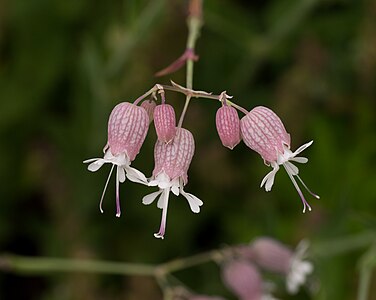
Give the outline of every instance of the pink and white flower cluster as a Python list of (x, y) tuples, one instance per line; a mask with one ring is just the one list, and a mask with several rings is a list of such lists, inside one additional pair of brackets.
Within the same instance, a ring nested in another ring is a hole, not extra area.
[[(159, 196), (157, 207), (162, 209), (162, 218), (160, 228), (155, 237), (164, 239), (167, 217), (167, 212), (170, 192), (176, 195), (184, 195), (193, 213), (200, 213), (200, 207), (203, 203), (200, 199), (193, 195), (184, 191), (184, 187), (188, 182), (188, 171), (194, 152), (195, 145), (193, 135), (186, 129), (176, 127), (175, 113), (172, 106), (164, 103), (156, 105), (154, 101), (146, 100), (140, 106), (127, 102), (121, 103), (114, 107), (109, 118), (108, 127), (108, 140), (103, 150), (105, 157), (86, 160), (83, 163), (89, 163), (88, 170), (95, 172), (106, 163), (112, 164), (111, 170), (105, 185), (100, 202), (100, 211), (103, 212), (102, 204), (107, 186), (114, 168), (116, 165), (116, 216), (120, 218), (121, 212), (120, 205), (119, 184), (124, 182), (127, 178), (131, 181), (150, 186), (157, 186), (159, 190), (144, 197), (142, 201), (146, 205), (150, 204)], [(152, 118), (153, 118), (158, 139), (154, 148), (155, 167), (151, 178), (147, 179), (143, 173), (130, 166), (137, 156), (146, 137)]]
[[(124, 102), (115, 106), (110, 115), (108, 125), (108, 139), (103, 151), (105, 157), (86, 160), (83, 163), (90, 163), (87, 168), (94, 173), (106, 163), (112, 164), (111, 170), (105, 185), (100, 202), (100, 211), (103, 212), (102, 202), (112, 173), (116, 165), (116, 217), (121, 216), (119, 185), (127, 179), (131, 181), (150, 186), (155, 186), (160, 189), (144, 197), (142, 202), (147, 205), (151, 204), (158, 196), (157, 207), (162, 209), (162, 218), (160, 228), (155, 237), (164, 239), (167, 217), (167, 213), (170, 191), (177, 196), (181, 195), (186, 198), (192, 212), (198, 213), (203, 203), (200, 199), (193, 195), (184, 191), (184, 187), (188, 182), (188, 170), (194, 154), (195, 145), (193, 135), (186, 129), (176, 125), (175, 110), (170, 104), (166, 104), (163, 89), (157, 91), (161, 97), (161, 104), (157, 105), (153, 100), (146, 100), (139, 106), (135, 103)], [(275, 176), (281, 165), (285, 169), (299, 194), (303, 203), (303, 211), (311, 208), (300, 189), (295, 178), (315, 197), (320, 198), (311, 192), (299, 176), (299, 170), (293, 163), (306, 163), (309, 159), (298, 156), (302, 151), (311, 145), (312, 141), (301, 146), (294, 152), (290, 150), (290, 137), (279, 117), (272, 111), (266, 107), (258, 106), (248, 112), (244, 109), (240, 109), (246, 115), (240, 120), (237, 111), (228, 99), (224, 91), (219, 97), (222, 105), (218, 110), (216, 116), (216, 125), (218, 134), (223, 145), (232, 150), (242, 140), (250, 148), (260, 154), (265, 164), (274, 168), (264, 178), (261, 183), (261, 187), (265, 186), (265, 191), (270, 191), (274, 183)], [(143, 173), (131, 166), (140, 150), (148, 132), (149, 126), (153, 120), (158, 139), (154, 149), (155, 166), (151, 178), (147, 179)]]

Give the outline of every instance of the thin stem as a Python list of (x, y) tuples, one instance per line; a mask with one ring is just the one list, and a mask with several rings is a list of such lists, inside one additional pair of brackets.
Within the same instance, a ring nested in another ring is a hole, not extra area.
[[(188, 35), (186, 47), (187, 49), (191, 49), (194, 53), (196, 42), (199, 36), (202, 25), (202, 19), (201, 21), (202, 13), (202, 0), (190, 0), (190, 15), (187, 20), (188, 26)], [(187, 59), (186, 80), (186, 85), (187, 89), (193, 89), (193, 78), (194, 64), (194, 60), (192, 57)], [(178, 123), (178, 128), (181, 127), (187, 110), (190, 102), (191, 96), (186, 94), (186, 99), (184, 107)]]
[(42, 257), (30, 257), (14, 255), (0, 255), (0, 269), (11, 272), (25, 274), (39, 274), (55, 272), (76, 272), (99, 273), (125, 275), (137, 275), (154, 276), (155, 266), (146, 264), (126, 263), (102, 261), (75, 259), (48, 258)]
[(139, 105), (137, 104), (148, 96), (155, 92), (158, 88), (157, 89), (157, 85), (154, 86), (148, 91), (139, 97), (134, 101), (134, 105)]
[(206, 252), (202, 253), (192, 256), (184, 258), (176, 259), (160, 265), (159, 268), (163, 270), (164, 270), (165, 273), (171, 273), (184, 269), (205, 263), (212, 261), (216, 261), (220, 260), (222, 256), (220, 251), (218, 250), (213, 250)]

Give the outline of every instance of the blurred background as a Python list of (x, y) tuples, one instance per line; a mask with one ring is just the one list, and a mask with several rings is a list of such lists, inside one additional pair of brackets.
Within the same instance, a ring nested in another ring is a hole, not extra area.
[[(132, 101), (158, 83), (168, 84), (170, 79), (184, 85), (185, 70), (157, 79), (153, 75), (182, 54), (186, 41), (187, 1), (119, 0), (115, 1), (15, 0), (0, 0), (0, 195), (0, 252), (23, 255), (149, 263), (155, 264), (220, 247), (248, 242), (257, 236), (270, 236), (294, 247), (303, 238), (311, 241), (313, 252), (315, 294), (303, 289), (296, 297), (277, 292), (281, 299), (355, 299), (357, 293), (362, 260), (372, 243), (372, 236), (364, 241), (364, 235), (376, 230), (376, 2), (343, 0), (276, 0), (262, 1), (230, 0), (204, 1), (204, 26), (196, 49), (200, 59), (195, 65), (194, 88), (217, 94), (226, 90), (238, 104), (249, 110), (256, 105), (267, 105), (280, 116), (292, 138), (293, 150), (313, 138), (314, 144), (303, 153), (311, 160), (300, 168), (301, 176), (309, 187), (321, 196), (320, 201), (307, 196), (313, 210), (303, 215), (299, 197), (285, 171), (278, 172), (272, 193), (259, 188), (261, 180), (270, 170), (258, 155), (241, 143), (232, 152), (221, 145), (215, 129), (215, 114), (220, 104), (210, 100), (192, 100), (183, 125), (195, 135), (196, 151), (189, 173), (189, 182), (185, 189), (205, 201), (200, 214), (191, 213), (184, 198), (172, 196), (169, 208), (166, 240), (156, 240), (153, 235), (159, 228), (161, 212), (155, 205), (143, 206), (140, 199), (152, 189), (126, 181), (121, 187), (122, 217), (115, 219), (115, 183), (112, 177), (104, 202), (104, 214), (99, 213), (98, 204), (110, 168), (107, 164), (97, 173), (90, 173), (81, 161), (94, 157), (100, 157), (107, 138), (107, 120), (113, 106), (122, 101)], [(163, 299), (155, 280), (146, 277), (70, 273), (32, 274), (26, 275), (3, 271), (0, 275), (0, 299)], [(210, 264), (177, 273), (179, 279), (197, 292), (235, 298), (222, 286), (216, 265)], [(133, 165), (150, 177), (153, 167), (153, 148), (156, 138), (154, 127), (150, 128), (146, 141)], [(183, 95), (167, 92), (167, 101), (174, 105), (179, 116), (184, 102)], [(369, 280), (370, 299), (376, 299), (376, 275)]]

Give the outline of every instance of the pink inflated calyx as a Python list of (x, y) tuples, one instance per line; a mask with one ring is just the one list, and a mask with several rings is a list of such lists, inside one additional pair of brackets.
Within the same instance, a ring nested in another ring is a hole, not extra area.
[(103, 213), (102, 204), (106, 189), (115, 166), (116, 166), (116, 216), (120, 217), (121, 212), (120, 207), (119, 186), (127, 177), (130, 181), (147, 184), (147, 180), (143, 173), (134, 168), (130, 167), (131, 162), (135, 159), (146, 137), (149, 125), (149, 118), (145, 109), (127, 102), (123, 102), (115, 106), (110, 115), (108, 125), (108, 139), (106, 145), (103, 150), (105, 154), (103, 158), (97, 158), (86, 160), (83, 163), (90, 163), (87, 170), (94, 172), (101, 168), (103, 164), (110, 163), (113, 165), (105, 185), (100, 202), (100, 211)]
[(150, 179), (149, 186), (158, 186), (160, 190), (145, 196), (142, 201), (144, 205), (149, 205), (159, 196), (157, 207), (162, 209), (162, 217), (159, 231), (155, 235), (155, 237), (163, 239), (165, 234), (167, 215), (168, 204), (170, 191), (176, 195), (182, 194), (187, 200), (192, 212), (196, 213), (200, 213), (200, 207), (203, 203), (200, 199), (193, 195), (184, 191), (184, 187), (188, 181), (187, 173), (194, 153), (194, 140), (192, 134), (187, 130), (183, 128), (180, 128), (171, 142), (167, 144), (164, 142), (158, 140), (155, 145), (154, 152), (155, 165), (152, 178)]
[(281, 120), (273, 111), (266, 107), (258, 106), (253, 109), (241, 119), (240, 124), (241, 132), (243, 140), (248, 147), (260, 154), (266, 165), (270, 166), (274, 169), (264, 177), (261, 183), (261, 187), (265, 185), (265, 190), (270, 191), (274, 183), (274, 179), (280, 165), (284, 167), (299, 195), (303, 203), (303, 213), (307, 209), (312, 210), (295, 180), (295, 176), (308, 192), (319, 200), (319, 196), (311, 192), (299, 176), (299, 169), (291, 162), (304, 163), (308, 162), (308, 158), (296, 156), (299, 154), (313, 143), (312, 141), (303, 145), (293, 152), (290, 149), (290, 136), (287, 132)]
[(153, 120), (154, 116), (154, 110), (156, 106), (156, 102), (153, 100), (146, 100), (142, 102), (140, 106), (145, 109), (148, 114), (149, 118), (149, 122), (150, 124)]
[(162, 103), (164, 104), (157, 105), (154, 110), (154, 123), (156, 131), (158, 138), (158, 140), (165, 143), (169, 143), (174, 138), (176, 131), (176, 120), (174, 108), (171, 105)]
[(284, 152), (284, 146), (290, 147), (290, 136), (286, 131), (282, 122), (278, 116), (272, 111), (266, 107), (258, 106), (253, 109), (245, 116), (241, 120), (241, 131), (245, 144), (253, 150), (260, 154), (266, 163), (269, 163), (277, 160), (278, 154)]
[(194, 154), (195, 147), (193, 135), (186, 129), (180, 128), (177, 132), (175, 137), (172, 142), (173, 143), (167, 144), (158, 140), (155, 145), (154, 152), (155, 166), (153, 172), (153, 176), (156, 177), (161, 173), (164, 172), (168, 175), (171, 180), (181, 177), (183, 180), (184, 185), (188, 182), (188, 178), (187, 173)]
[(114, 107), (111, 113), (108, 124), (108, 143), (109, 149), (114, 156), (115, 156), (121, 153), (126, 153), (131, 162), (133, 161), (140, 150), (147, 134), (149, 122), (149, 118), (145, 109), (128, 102), (123, 102)]
[(237, 112), (235, 108), (225, 104), (217, 110), (216, 117), (216, 126), (218, 134), (223, 145), (228, 148), (232, 150), (241, 140), (240, 131), (240, 121)]

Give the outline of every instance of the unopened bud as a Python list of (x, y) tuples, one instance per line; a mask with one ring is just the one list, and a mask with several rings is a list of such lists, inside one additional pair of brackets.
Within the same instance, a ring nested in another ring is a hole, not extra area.
[(158, 138), (158, 140), (165, 143), (169, 143), (174, 138), (176, 131), (176, 121), (175, 114), (174, 110), (172, 106), (168, 104), (162, 104), (155, 107), (154, 112), (154, 123), (156, 131)]
[(216, 117), (216, 125), (217, 131), (223, 145), (228, 148), (232, 150), (241, 140), (240, 131), (240, 123), (239, 118), (237, 112), (235, 108), (227, 105), (224, 105), (217, 110)]

